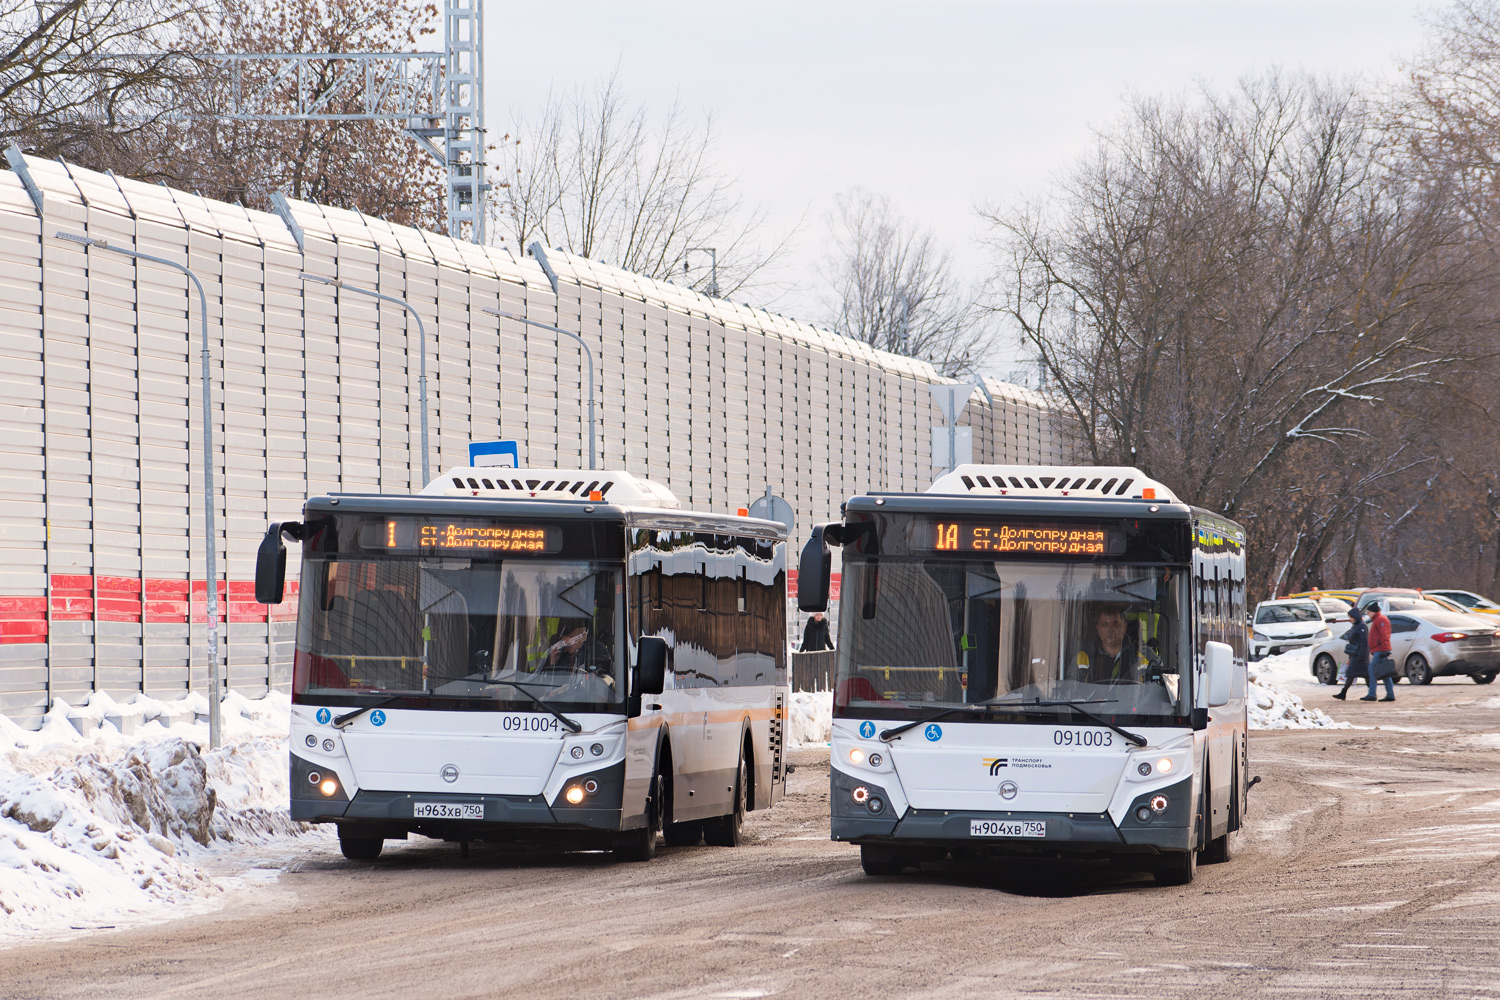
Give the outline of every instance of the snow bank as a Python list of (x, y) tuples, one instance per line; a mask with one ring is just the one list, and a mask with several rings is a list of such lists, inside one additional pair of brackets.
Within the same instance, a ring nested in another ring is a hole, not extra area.
[(810, 745), (827, 745), (831, 738), (832, 704), (832, 692), (793, 692), (789, 718), (789, 745), (794, 748)]
[[(1320, 709), (1306, 707), (1300, 696), (1288, 689), (1289, 685), (1315, 684), (1309, 670), (1309, 651), (1304, 649), (1277, 655), (1249, 665), (1248, 675), (1247, 710), (1249, 728), (1260, 730), (1350, 728), (1350, 723), (1337, 721)], [(831, 738), (832, 692), (795, 692), (792, 696), (790, 720), (790, 745), (825, 745)]]
[(1248, 665), (1249, 688), (1247, 702), (1250, 729), (1269, 730), (1300, 729), (1351, 728), (1351, 723), (1336, 721), (1321, 709), (1306, 707), (1300, 697), (1287, 688), (1315, 683), (1309, 668), (1310, 649), (1300, 649), (1268, 657)]
[[(207, 700), (196, 694), (184, 704), (137, 699), (125, 706), (95, 694), (84, 712), (59, 701), (37, 731), (27, 731), (0, 717), (0, 941), (33, 936), (39, 931), (75, 929), (100, 924), (117, 925), (172, 909), (174, 915), (211, 906), (224, 888), (198, 866), (232, 842), (253, 842), (304, 831), (287, 814), (289, 699), (284, 693), (253, 701), (231, 691), (221, 706), (222, 747), (207, 754), (208, 726), (193, 720), (208, 709)], [(69, 718), (111, 720), (83, 735)], [(113, 724), (119, 718), (133, 718), (137, 724)]]

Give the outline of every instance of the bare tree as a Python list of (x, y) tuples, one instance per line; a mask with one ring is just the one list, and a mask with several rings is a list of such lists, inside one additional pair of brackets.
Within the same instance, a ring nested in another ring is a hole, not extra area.
[[(221, 199), (265, 208), (272, 191), (281, 190), (293, 197), (355, 210), (393, 222), (441, 230), (445, 222), (442, 170), (401, 131), (404, 123), (388, 121), (245, 121), (224, 116), (226, 95), (216, 74), (208, 72), (187, 93), (189, 120), (172, 123), (164, 132), (158, 173), (172, 183)], [(216, 0), (211, 12), (184, 25), (184, 42), (196, 51), (244, 53), (340, 53), (409, 51), (436, 31), (437, 8), (428, 0)], [(320, 78), (305, 85), (320, 92), (349, 66), (332, 58), (308, 64)], [(270, 87), (270, 63), (264, 71), (270, 106), (283, 98), (290, 112), (294, 90)], [(322, 110), (331, 114), (357, 112), (357, 97), (351, 94), (335, 100)], [(240, 86), (254, 88), (256, 81), (241, 81)]]
[[(622, 90), (618, 70), (590, 91), (580, 89), (565, 97), (552, 96), (534, 119), (518, 116), (500, 151), (511, 175), (491, 203), (498, 238), (520, 251), (534, 240), (652, 278), (680, 280), (687, 273), (690, 252), (699, 247), (716, 249), (719, 293), (725, 297), (749, 285), (761, 284), (788, 244), (790, 234), (762, 248), (763, 211), (746, 209), (735, 191), (735, 179), (720, 172), (713, 159), (715, 136), (712, 116), (694, 127), (678, 104), (654, 122), (644, 105), (631, 105)], [(704, 286), (708, 277), (704, 269), (695, 285)]]
[(1083, 455), (1096, 463), (1140, 465), (1198, 503), (1240, 518), (1256, 530), (1255, 569), (1267, 585), (1317, 576), (1341, 543), (1351, 518), (1386, 531), (1401, 500), (1426, 501), (1415, 484), (1440, 471), (1445, 443), (1429, 432), (1428, 419), (1451, 404), (1452, 376), (1474, 363), (1474, 331), (1494, 325), (1485, 308), (1493, 255), (1475, 245), (1442, 186), (1409, 183), (1392, 167), (1389, 137), (1354, 90), (1271, 74), (1223, 97), (1205, 92), (1196, 103), (1137, 100), (1123, 126), (1100, 137), (1098, 151), (1071, 173), (1059, 205), (988, 214), (998, 255), (998, 306), (1040, 358), (1061, 411), (1071, 416)]
[(828, 216), (829, 252), (822, 267), (829, 323), (842, 333), (886, 351), (929, 361), (946, 377), (966, 377), (975, 373), (988, 340), (984, 314), (954, 275), (950, 251), (939, 245), (932, 234), (897, 215), (887, 198), (858, 188), (837, 197), (835, 211)]
[[(164, 89), (192, 75), (193, 67), (171, 54), (181, 19), (198, 8), (193, 0), (0, 0), (0, 146), (14, 142), (44, 157), (62, 157), (91, 166), (123, 166), (131, 173), (136, 165), (138, 139), (156, 127), (165, 110), (158, 99)], [(125, 57), (142, 51), (162, 54), (141, 58)]]

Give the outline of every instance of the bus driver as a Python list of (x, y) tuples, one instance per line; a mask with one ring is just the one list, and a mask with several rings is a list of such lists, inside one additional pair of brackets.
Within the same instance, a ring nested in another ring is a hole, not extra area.
[(1139, 647), (1129, 636), (1124, 603), (1100, 602), (1091, 606), (1088, 617), (1093, 635), (1085, 637), (1073, 662), (1073, 680), (1100, 683), (1140, 683), (1150, 674), (1160, 673), (1160, 666), (1152, 649)]

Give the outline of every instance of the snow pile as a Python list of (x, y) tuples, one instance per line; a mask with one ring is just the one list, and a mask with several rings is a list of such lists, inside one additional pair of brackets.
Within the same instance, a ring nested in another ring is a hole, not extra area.
[(1320, 708), (1306, 708), (1301, 697), (1288, 689), (1288, 685), (1302, 686), (1309, 683), (1315, 684), (1309, 669), (1310, 649), (1299, 649), (1276, 655), (1248, 665), (1249, 688), (1247, 694), (1248, 725), (1250, 729), (1267, 730), (1335, 728), (1351, 728), (1350, 723), (1336, 721)]
[(789, 745), (793, 748), (806, 745), (826, 745), (831, 739), (832, 705), (832, 692), (793, 692), (789, 718)]
[[(0, 717), (0, 914), (0, 939), (30, 936), (41, 930), (75, 928), (104, 921), (114, 925), (154, 910), (190, 911), (211, 905), (223, 888), (197, 866), (228, 841), (254, 841), (301, 831), (286, 813), (288, 756), (289, 698), (279, 693), (255, 702), (232, 692), (221, 705), (222, 747), (206, 754), (207, 724), (195, 722), (195, 708), (207, 712), (207, 700), (197, 694), (185, 705), (139, 699), (126, 707), (95, 694), (87, 707), (109, 722), (83, 736), (68, 719), (87, 715), (58, 702), (37, 732), (27, 731)], [(113, 720), (133, 714), (144, 723), (116, 726)]]

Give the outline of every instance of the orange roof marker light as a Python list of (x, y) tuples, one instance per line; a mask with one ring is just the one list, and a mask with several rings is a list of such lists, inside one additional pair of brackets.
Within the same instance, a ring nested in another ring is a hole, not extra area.
[(593, 490), (589, 492), (589, 500), (593, 502), (601, 502), (603, 499), (603, 493), (598, 490)]
[(748, 508), (742, 507), (736, 509), (737, 516), (744, 517), (748, 517), (749, 513)]
[(1143, 499), (1152, 500), (1156, 499), (1156, 492), (1154, 488), (1150, 487), (1143, 488)]

